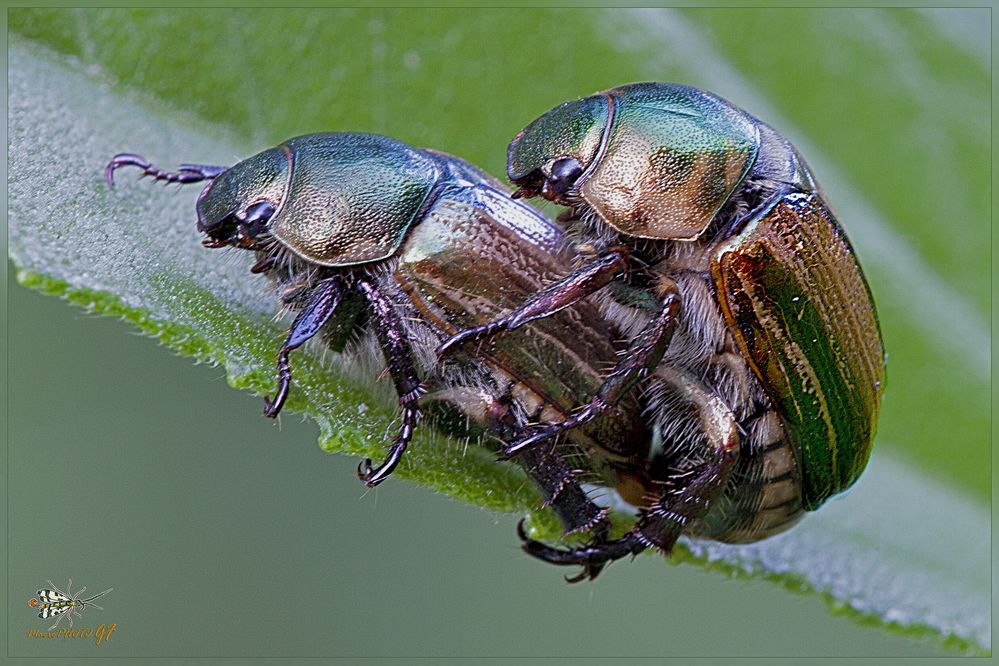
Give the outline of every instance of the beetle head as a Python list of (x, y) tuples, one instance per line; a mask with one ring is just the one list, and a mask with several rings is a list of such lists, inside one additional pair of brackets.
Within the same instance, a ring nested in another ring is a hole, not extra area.
[(663, 83), (638, 83), (624, 86), (556, 107), (533, 122), (511, 142), (508, 153), (508, 175), (519, 188), (518, 195), (531, 196), (539, 194), (560, 204), (588, 207), (620, 234), (652, 239), (693, 240), (702, 235), (752, 166), (759, 146), (758, 121), (727, 102), (707, 92), (689, 86)]
[(531, 123), (512, 140), (508, 148), (507, 172), (511, 182), (520, 188), (514, 193), (514, 197), (543, 195), (546, 199), (569, 206), (578, 194), (578, 185), (597, 158), (608, 119), (607, 99), (600, 94), (583, 99), (567, 102), (549, 111)]
[(279, 147), (262, 152), (235, 165), (219, 174), (202, 191), (197, 201), (198, 230), (206, 234), (205, 245), (212, 247), (233, 246), (253, 249), (261, 239), (270, 232), (271, 221), (286, 199), (291, 168), (288, 150)]
[(198, 201), (199, 228), (209, 236), (206, 245), (217, 246), (229, 245), (258, 250), (265, 234), (308, 263), (331, 267), (358, 265), (388, 258), (397, 251), (418, 212), (440, 175), (435, 156), (384, 136), (359, 133), (319, 133), (297, 137), (250, 158), (221, 173), (202, 193)]

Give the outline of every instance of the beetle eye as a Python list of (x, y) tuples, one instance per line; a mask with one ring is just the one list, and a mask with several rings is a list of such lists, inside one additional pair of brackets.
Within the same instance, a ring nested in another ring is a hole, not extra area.
[(250, 205), (242, 215), (237, 215), (240, 222), (247, 230), (251, 236), (257, 237), (266, 232), (268, 224), (275, 211), (273, 204), (267, 201), (261, 201)]
[(274, 212), (274, 205), (267, 201), (260, 201), (248, 207), (244, 214), (239, 217), (240, 221), (246, 224), (251, 224), (265, 221), (272, 217)]
[(551, 189), (555, 194), (560, 196), (565, 194), (575, 183), (581, 175), (583, 170), (579, 161), (571, 157), (566, 157), (555, 160), (551, 167), (549, 180)]

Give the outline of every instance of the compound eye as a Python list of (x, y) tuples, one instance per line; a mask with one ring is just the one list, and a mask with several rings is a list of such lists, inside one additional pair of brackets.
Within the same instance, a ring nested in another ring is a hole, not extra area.
[(248, 225), (260, 222), (265, 222), (273, 216), (275, 208), (269, 201), (260, 201), (249, 206), (243, 215), (239, 216), (240, 221)]
[(274, 205), (268, 201), (261, 201), (250, 205), (242, 215), (236, 215), (239, 221), (253, 237), (258, 237), (267, 231), (268, 224), (275, 211)]
[(583, 171), (581, 164), (575, 158), (569, 157), (564, 157), (558, 159), (553, 162), (550, 170), (550, 187), (555, 194), (560, 196), (565, 194), (575, 183), (581, 175)]

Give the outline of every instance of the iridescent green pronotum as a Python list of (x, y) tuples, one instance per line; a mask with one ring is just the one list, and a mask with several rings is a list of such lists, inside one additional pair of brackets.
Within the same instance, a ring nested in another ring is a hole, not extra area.
[(539, 426), (535, 433), (507, 446), (511, 454), (607, 413), (639, 383), (661, 442), (620, 489), (640, 509), (636, 526), (619, 540), (563, 551), (528, 540), (524, 548), (549, 562), (590, 567), (652, 546), (668, 552), (682, 532), (727, 541), (752, 541), (779, 532), (858, 480), (870, 455), (885, 374), (884, 355), (874, 303), (855, 253), (803, 159), (789, 142), (769, 126), (716, 95), (680, 84), (640, 83), (615, 88), (553, 108), (526, 127), (508, 146), (508, 175), (522, 197), (539, 195), (570, 208), (558, 218), (578, 236), (577, 269), (498, 320), (457, 334), (440, 348), (441, 353), (572, 306), (591, 293), (630, 338), (627, 348), (598, 391), (575, 415), (557, 425)]

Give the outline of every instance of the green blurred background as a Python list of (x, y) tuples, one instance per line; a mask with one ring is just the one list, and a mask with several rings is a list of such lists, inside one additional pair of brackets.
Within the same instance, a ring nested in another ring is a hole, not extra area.
[[(768, 583), (732, 581), (691, 567), (671, 567), (651, 556), (615, 566), (595, 585), (565, 586), (556, 571), (529, 561), (516, 547), (512, 517), (491, 515), (398, 481), (365, 494), (353, 475), (356, 460), (322, 454), (314, 445), (316, 429), (286, 416), (280, 429), (259, 415), (260, 400), (228, 389), (222, 370), (196, 366), (111, 320), (98, 319), (13, 285), (9, 291), (10, 581), (11, 655), (165, 656), (672, 655), (935, 655), (937, 648), (829, 615), (819, 599), (797, 597)], [(218, 124), (261, 149), (289, 136), (320, 130), (373, 131), (461, 155), (501, 176), (508, 138), (549, 106), (611, 86), (637, 80), (675, 80), (712, 89), (788, 134), (809, 160), (860, 254), (879, 305), (890, 370), (877, 443), (985, 506), (989, 499), (989, 221), (989, 19), (988, 10), (355, 10), (10, 10), (9, 30), (74, 58), (102, 83)], [(60, 584), (67, 575), (94, 592), (114, 585), (103, 611), (89, 611), (82, 625), (118, 622), (112, 645), (24, 639), (40, 623), (24, 604), (46, 577)]]

